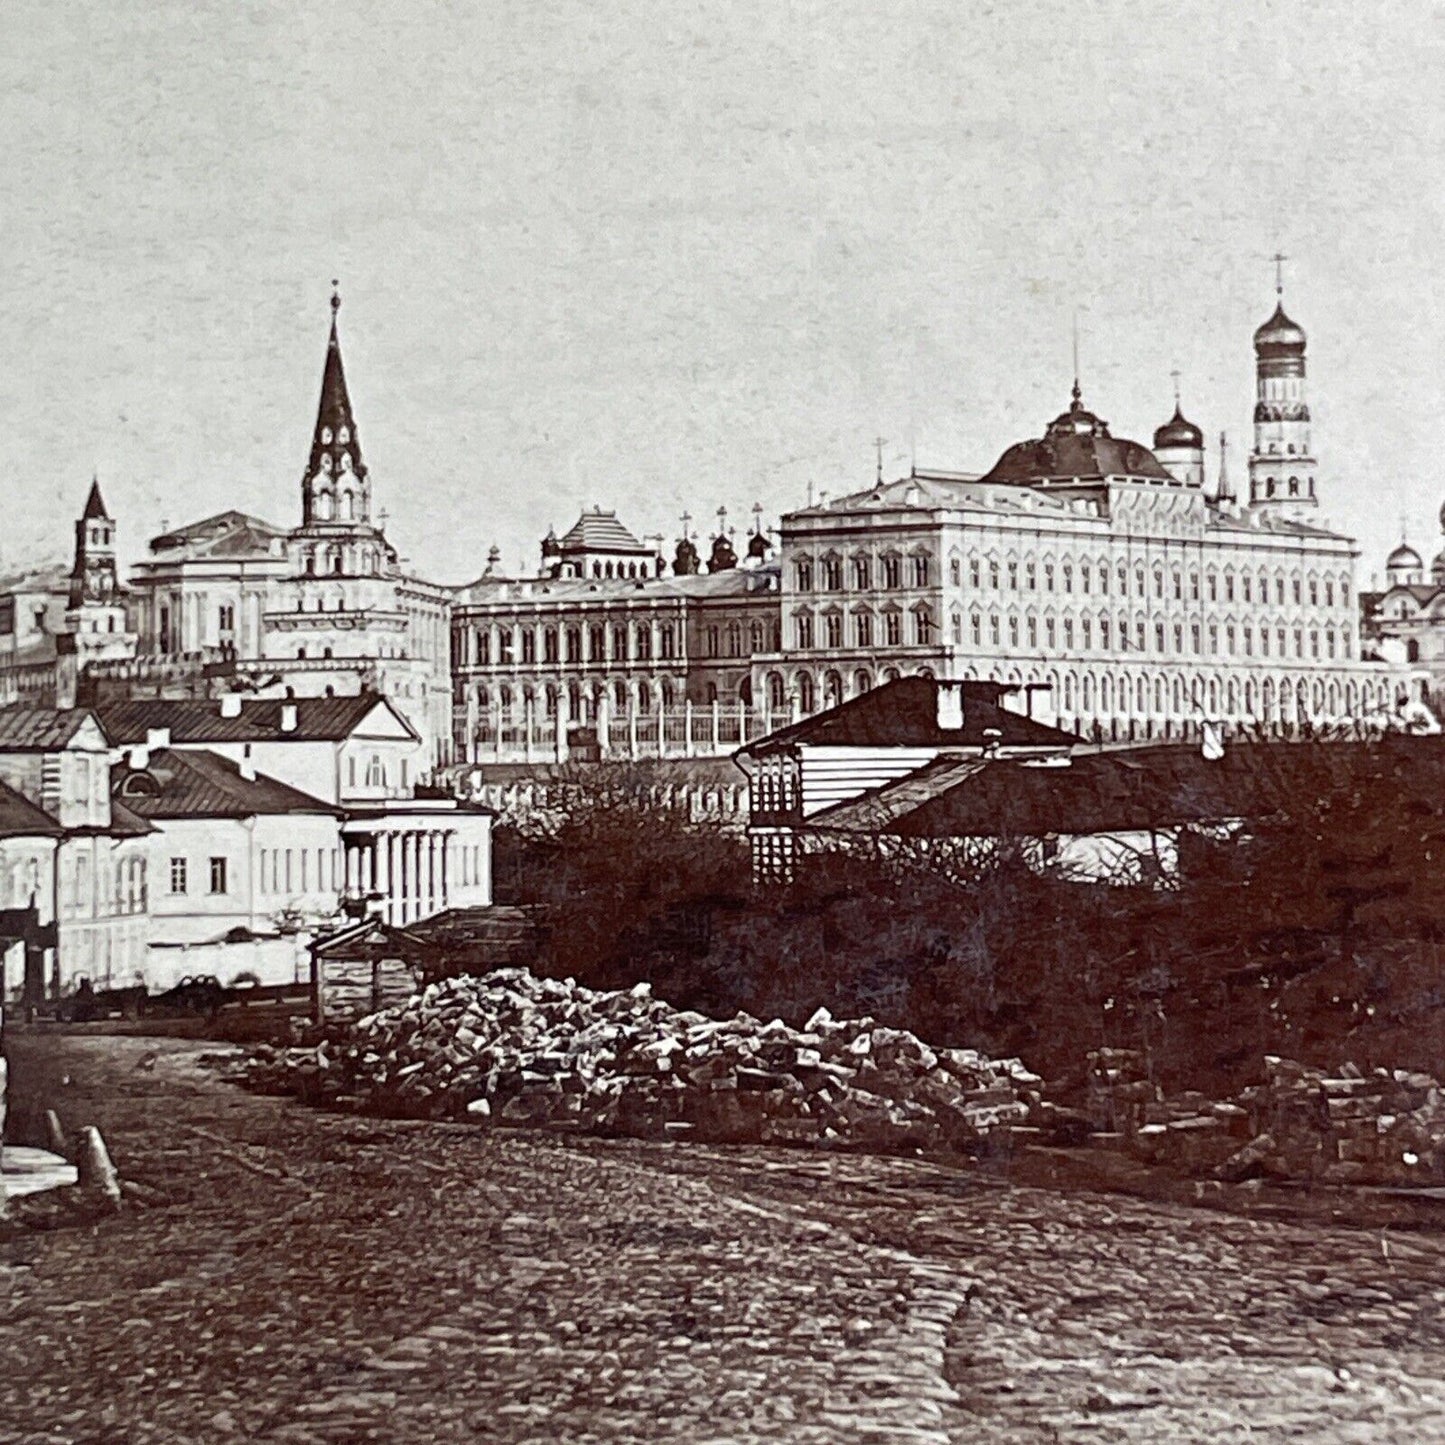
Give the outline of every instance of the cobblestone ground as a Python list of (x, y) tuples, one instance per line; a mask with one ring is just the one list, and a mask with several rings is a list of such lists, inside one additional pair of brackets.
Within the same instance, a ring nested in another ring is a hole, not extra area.
[(167, 1202), (80, 1227), (6, 1231), (0, 1255), (0, 1441), (679, 1441), (696, 1442), (1445, 1441), (1445, 1275), (1441, 1237), (1294, 1226), (1100, 1195), (1025, 1188), (921, 1162), (597, 1141), (333, 1116), (231, 1090), (194, 1067), (195, 1045), (138, 1039), (17, 1039), (16, 1074), (34, 1079), (38, 1049), (71, 1081), (46, 1090), (69, 1124), (101, 1123), (123, 1174), (166, 1191)]

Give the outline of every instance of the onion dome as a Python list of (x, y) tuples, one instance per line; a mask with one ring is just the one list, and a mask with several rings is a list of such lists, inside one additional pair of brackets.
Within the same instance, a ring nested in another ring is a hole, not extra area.
[(1419, 554), (1407, 543), (1403, 542), (1390, 553), (1386, 562), (1386, 571), (1415, 571), (1423, 567), (1423, 561)]
[(1431, 565), (1432, 580), (1439, 582), (1445, 581), (1445, 550), (1441, 550), (1434, 558)]
[(677, 543), (672, 570), (676, 576), (686, 576), (698, 573), (700, 566), (700, 557), (695, 544), (685, 536)]
[(1201, 430), (1182, 415), (1181, 406), (1177, 403), (1172, 419), (1154, 431), (1153, 446), (1156, 451), (1171, 448), (1203, 449), (1204, 442)]
[(750, 559), (765, 560), (770, 549), (768, 541), (764, 533), (760, 530), (754, 532), (750, 537), (747, 549), (747, 554)]
[(561, 551), (560, 544), (552, 527), (548, 532), (541, 544), (541, 552), (544, 557), (549, 557), (557, 555)]
[(737, 566), (737, 559), (735, 551), (729, 539), (723, 534), (719, 534), (713, 541), (708, 563), (708, 569), (711, 574), (731, 569)]
[(1304, 352), (1306, 345), (1306, 335), (1303, 329), (1284, 312), (1281, 300), (1271, 318), (1259, 327), (1254, 334), (1254, 346), (1257, 356), (1263, 358)]

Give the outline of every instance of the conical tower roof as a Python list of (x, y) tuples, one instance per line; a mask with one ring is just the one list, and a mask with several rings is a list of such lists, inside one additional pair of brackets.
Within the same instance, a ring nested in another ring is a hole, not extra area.
[(334, 291), (331, 301), (332, 319), (323, 373), (319, 405), (306, 474), (307, 479), (324, 470), (334, 475), (349, 470), (359, 478), (365, 478), (367, 472), (361, 453), (344, 370), (337, 326), (340, 297)]
[(111, 520), (110, 515), (107, 510), (98, 483), (98, 478), (94, 478), (90, 489), (82, 516), (82, 520), (95, 520), (100, 519)]

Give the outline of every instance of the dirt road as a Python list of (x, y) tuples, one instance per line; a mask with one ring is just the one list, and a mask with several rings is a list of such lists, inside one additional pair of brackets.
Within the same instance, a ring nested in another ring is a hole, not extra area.
[(166, 1192), (169, 1202), (72, 1229), (5, 1231), (0, 1260), (0, 1441), (768, 1441), (1369, 1441), (1445, 1441), (1445, 1237), (1299, 1227), (1099, 1195), (1026, 1188), (917, 1162), (603, 1141), (335, 1116), (237, 1092), (195, 1067), (196, 1044), (145, 1039), (15, 1038), (11, 1048), (21, 1081), (53, 1076), (45, 1091), (70, 1125), (101, 1124), (122, 1173)]

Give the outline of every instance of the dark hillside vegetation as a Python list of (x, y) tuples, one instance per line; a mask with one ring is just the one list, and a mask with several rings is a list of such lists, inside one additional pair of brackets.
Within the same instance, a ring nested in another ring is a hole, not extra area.
[(1275, 1052), (1325, 1066), (1344, 1061), (1438, 1070), (1445, 1051), (1445, 739), (1399, 738), (1372, 744), (1311, 743), (1252, 750), (1250, 835), (1228, 843), (1193, 834), (1182, 842), (1182, 882), (1171, 891), (1077, 883), (1031, 873), (1006, 847), (997, 860), (962, 877), (921, 853), (813, 859), (789, 889), (754, 889), (744, 841), (655, 803), (643, 768), (599, 769), (579, 780), (569, 807), (541, 830), (499, 830), (498, 859), (545, 921), (545, 970), (599, 987), (623, 987), (644, 978), (675, 1005), (724, 1016), (739, 1009), (800, 1024), (819, 1005), (839, 1016), (869, 1014), (941, 1044), (974, 1045), (993, 1055), (1016, 1053), (1056, 1081), (1081, 1074), (1085, 1052), (1101, 1045), (1144, 1049), (1164, 1086), (1228, 1092), (1257, 1076), (1262, 1054)]

